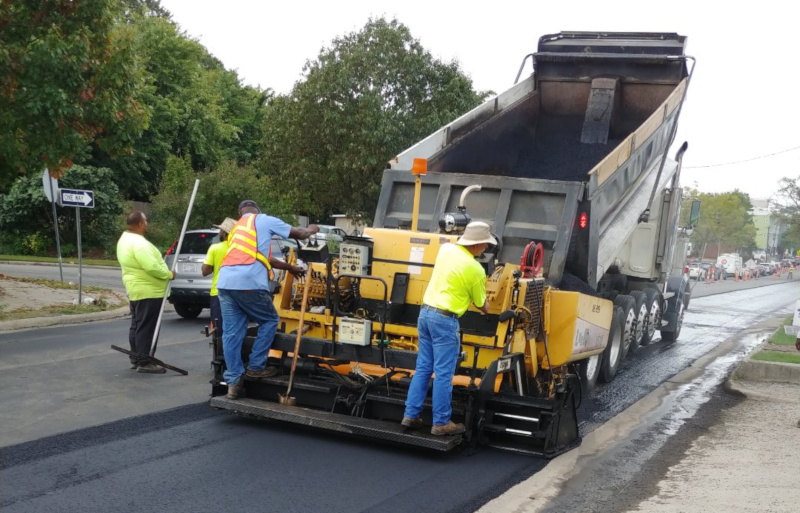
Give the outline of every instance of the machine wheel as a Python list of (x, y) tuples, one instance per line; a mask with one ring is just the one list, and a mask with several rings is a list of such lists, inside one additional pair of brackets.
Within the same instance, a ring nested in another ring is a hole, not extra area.
[(670, 342), (675, 342), (679, 337), (683, 322), (685, 311), (684, 302), (679, 300), (679, 313), (677, 319), (677, 324), (674, 332), (661, 331), (661, 337), (663, 341)]
[(647, 315), (646, 296), (643, 291), (636, 290), (628, 293), (635, 303), (636, 321), (634, 328), (634, 334), (629, 351), (632, 352), (637, 350), (642, 344), (642, 343)]
[(612, 381), (616, 375), (622, 360), (624, 341), (624, 321), (623, 317), (624, 313), (621, 307), (615, 305), (608, 337), (608, 342), (606, 348), (602, 354), (602, 359), (600, 377), (602, 381), (608, 383)]
[(194, 319), (198, 317), (201, 312), (203, 308), (199, 306), (179, 303), (175, 303), (174, 306), (176, 312), (180, 317), (188, 319)]
[(579, 362), (579, 372), (581, 383), (582, 394), (587, 397), (596, 386), (600, 373), (601, 361), (602, 353), (586, 359)]
[(636, 302), (631, 296), (625, 295), (618, 295), (614, 300), (614, 304), (623, 309), (623, 342), (622, 359), (626, 358), (627, 355), (630, 350), (635, 333), (637, 318)]
[(647, 288), (643, 291), (646, 297), (645, 302), (647, 313), (645, 323), (643, 328), (642, 345), (646, 345), (652, 341), (656, 330), (660, 330), (660, 325), (662, 316), (661, 303), (661, 294), (655, 289), (651, 288)]

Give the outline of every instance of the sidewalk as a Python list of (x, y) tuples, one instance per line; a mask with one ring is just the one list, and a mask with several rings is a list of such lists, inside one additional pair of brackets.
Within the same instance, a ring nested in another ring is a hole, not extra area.
[(693, 512), (701, 513), (718, 512), (756, 512), (795, 513), (800, 506), (800, 457), (797, 453), (800, 443), (800, 365), (756, 361), (748, 359), (743, 362), (726, 383), (726, 390), (746, 396), (744, 401), (722, 413), (722, 418), (709, 429), (707, 433), (697, 438), (686, 452), (679, 463), (671, 467), (657, 486), (659, 492), (629, 511), (652, 513)]

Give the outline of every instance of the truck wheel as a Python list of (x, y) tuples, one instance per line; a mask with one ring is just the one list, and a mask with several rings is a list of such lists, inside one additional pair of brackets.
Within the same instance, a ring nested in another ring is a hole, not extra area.
[(622, 359), (626, 358), (631, 346), (635, 333), (637, 318), (636, 302), (631, 296), (625, 295), (618, 295), (614, 300), (614, 304), (623, 308), (623, 344)]
[(656, 330), (660, 330), (661, 319), (662, 315), (661, 304), (661, 294), (655, 289), (651, 288), (647, 288), (643, 291), (646, 297), (645, 302), (647, 313), (645, 323), (643, 330), (642, 345), (646, 345), (652, 341)]
[(175, 303), (174, 306), (176, 312), (180, 317), (188, 319), (194, 319), (198, 317), (202, 310), (202, 307), (198, 306), (179, 303)]
[(635, 301), (636, 323), (634, 327), (634, 334), (629, 351), (632, 352), (638, 349), (642, 344), (642, 343), (647, 315), (646, 296), (643, 291), (636, 290), (629, 293), (630, 297)]
[(663, 341), (670, 342), (675, 342), (679, 337), (683, 322), (685, 311), (684, 303), (681, 301), (679, 301), (679, 311), (677, 319), (677, 324), (674, 332), (661, 331), (661, 337)]
[(600, 374), (601, 360), (602, 354), (598, 354), (579, 362), (579, 372), (581, 383), (581, 388), (583, 396), (588, 396), (596, 386)]
[(615, 305), (608, 337), (608, 342), (606, 348), (602, 354), (602, 359), (600, 377), (603, 382), (608, 383), (612, 381), (616, 375), (622, 360), (623, 347), (624, 343), (623, 339), (624, 335), (623, 309)]

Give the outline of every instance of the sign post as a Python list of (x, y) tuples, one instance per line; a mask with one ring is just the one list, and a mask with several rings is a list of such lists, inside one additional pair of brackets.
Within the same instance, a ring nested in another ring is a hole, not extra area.
[(59, 266), (60, 279), (63, 283), (63, 277), (62, 258), (60, 248), (60, 240), (56, 210), (56, 191), (58, 191), (58, 180), (54, 178), (50, 175), (49, 171), (46, 167), (42, 177), (44, 193), (47, 199), (51, 202), (54, 225), (57, 250), (57, 254)]
[(94, 195), (93, 191), (85, 190), (63, 189), (59, 189), (58, 199), (61, 206), (72, 206), (76, 207), (76, 220), (77, 240), (78, 262), (79, 268), (78, 277), (78, 305), (82, 304), (82, 260), (81, 237), (80, 208), (94, 208)]

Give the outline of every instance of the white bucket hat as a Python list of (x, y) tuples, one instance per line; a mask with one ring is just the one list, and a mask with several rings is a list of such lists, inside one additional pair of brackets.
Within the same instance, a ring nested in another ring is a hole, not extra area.
[(489, 225), (483, 222), (471, 222), (466, 227), (463, 235), (457, 240), (456, 244), (464, 246), (468, 246), (486, 243), (496, 245), (498, 241), (491, 235)]
[(219, 225), (213, 225), (214, 227), (226, 232), (226, 233), (230, 233), (236, 224), (236, 220), (228, 217)]

